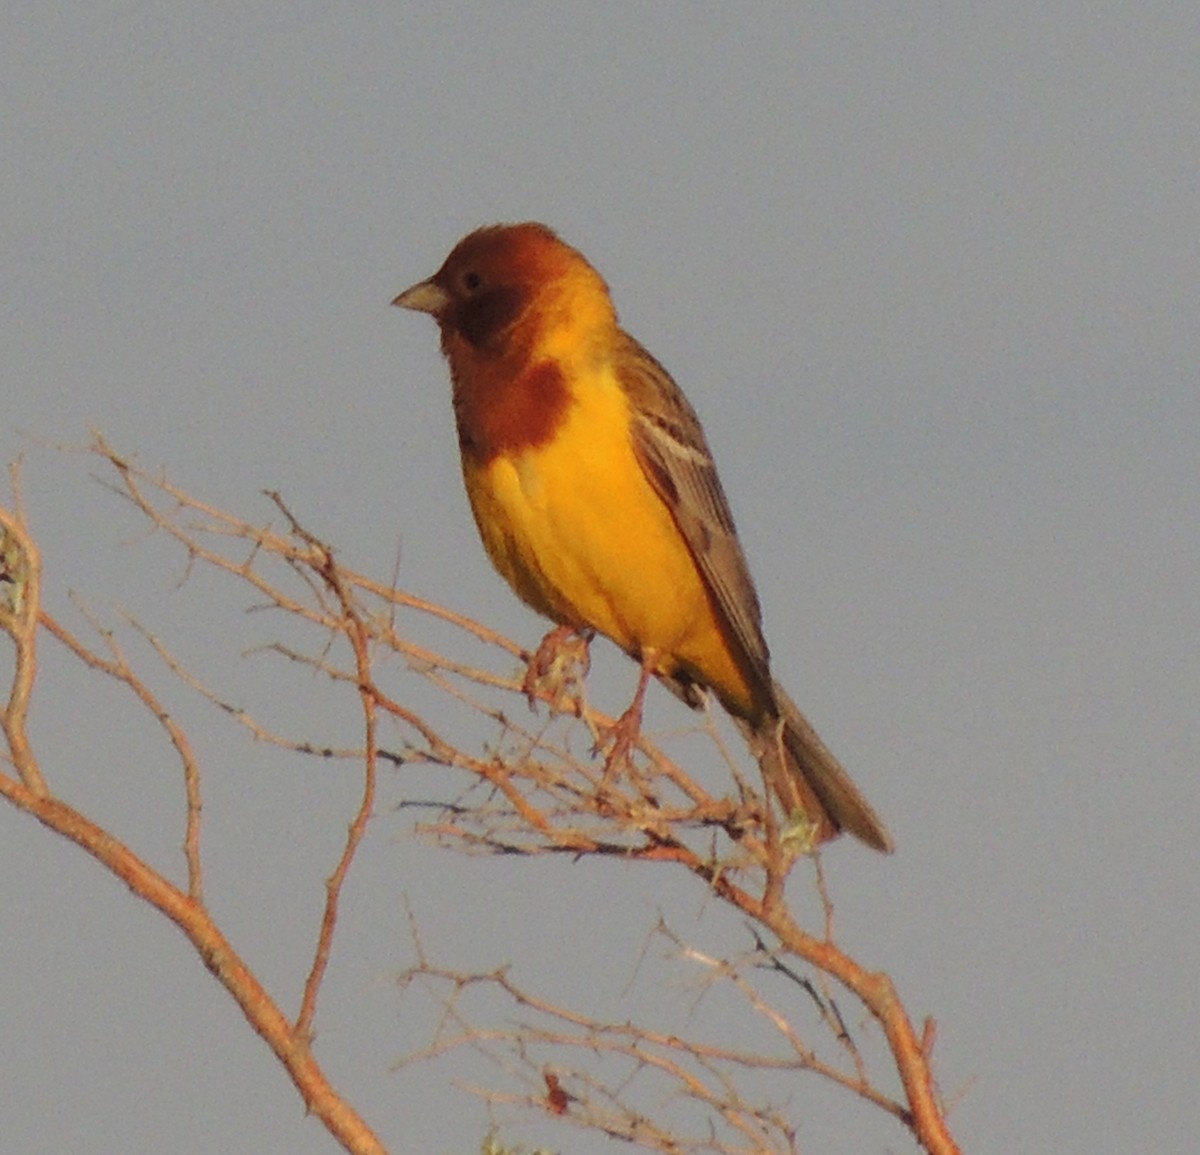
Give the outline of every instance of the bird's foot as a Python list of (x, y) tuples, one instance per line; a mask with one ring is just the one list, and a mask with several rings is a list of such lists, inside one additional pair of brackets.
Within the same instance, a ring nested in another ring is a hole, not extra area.
[(605, 760), (604, 783), (608, 784), (622, 765), (629, 766), (632, 752), (640, 738), (643, 713), (643, 705), (647, 687), (657, 659), (653, 651), (647, 651), (642, 656), (641, 671), (636, 692), (630, 706), (611, 726), (604, 729), (597, 744), (597, 752), (605, 746), (609, 747)]
[(531, 710), (535, 708), (537, 697), (545, 697), (556, 710), (561, 699), (569, 695), (573, 698), (572, 710), (578, 717), (582, 710), (581, 687), (590, 667), (590, 641), (594, 632), (561, 625), (549, 632), (529, 659), (522, 687)]
[(606, 748), (603, 782), (608, 785), (623, 766), (628, 766), (633, 751), (641, 737), (642, 714), (642, 703), (640, 695), (619, 719), (611, 725), (601, 729), (596, 747), (597, 754)]

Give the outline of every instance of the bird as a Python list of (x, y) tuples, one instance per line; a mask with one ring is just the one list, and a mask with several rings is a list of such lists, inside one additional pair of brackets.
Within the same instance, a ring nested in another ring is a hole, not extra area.
[(487, 555), (521, 600), (557, 625), (547, 638), (600, 633), (638, 662), (641, 675), (633, 702), (617, 726), (620, 742), (640, 725), (646, 685), (654, 677), (694, 709), (712, 692), (740, 729), (793, 829), (805, 829), (814, 848), (845, 830), (879, 852), (892, 852), (893, 839), (866, 799), (771, 672), (758, 597), (705, 434), (692, 404), (659, 361), (621, 327), (608, 285), (593, 265), (545, 224), (532, 222), (486, 225), (460, 239), (436, 273), (401, 292), (392, 304), (433, 316), (448, 367), (466, 493)]

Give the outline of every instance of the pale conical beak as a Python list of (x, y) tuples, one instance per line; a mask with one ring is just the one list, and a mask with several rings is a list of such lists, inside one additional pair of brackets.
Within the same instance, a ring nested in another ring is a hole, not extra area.
[(450, 303), (450, 295), (432, 280), (426, 280), (410, 287), (397, 296), (391, 303), (396, 306), (427, 313), (436, 316)]

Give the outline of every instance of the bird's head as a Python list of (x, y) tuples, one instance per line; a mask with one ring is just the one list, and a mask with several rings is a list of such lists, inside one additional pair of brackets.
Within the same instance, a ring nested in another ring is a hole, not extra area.
[(581, 333), (589, 326), (615, 324), (616, 318), (605, 282), (583, 256), (543, 224), (529, 222), (518, 224), (485, 226), (459, 241), (435, 275), (404, 290), (392, 304), (433, 315), (442, 331), (443, 348), (449, 355), (457, 341), (466, 342), (476, 354), (510, 345), (517, 330), (523, 330), (521, 344), (537, 343), (540, 332)]

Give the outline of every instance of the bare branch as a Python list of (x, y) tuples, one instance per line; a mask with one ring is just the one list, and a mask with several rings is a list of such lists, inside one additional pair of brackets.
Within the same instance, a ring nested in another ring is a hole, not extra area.
[(40, 553), (28, 531), (22, 508), (19, 463), (11, 467), (11, 483), (14, 496), (13, 512), (0, 508), (0, 627), (12, 639), (16, 652), (8, 702), (2, 720), (8, 755), (23, 784), (38, 797), (48, 796), (48, 790), (30, 745), (26, 727), (30, 702), (37, 669), (37, 625), (40, 607), (41, 563)]
[[(235, 583), (268, 633), (247, 652), (316, 675), (335, 700), (351, 705), (362, 737), (340, 745), (281, 727), (258, 707), (238, 705), (194, 676), (161, 639), (128, 617), (174, 677), (238, 722), (253, 739), (307, 757), (356, 759), (363, 769), (362, 795), (326, 887), (325, 905), (296, 1022), (290, 1025), (219, 935), (203, 905), (200, 845), (200, 771), (186, 736), (134, 669), (114, 633), (93, 622), (103, 645), (95, 652), (37, 607), (37, 556), (20, 520), (5, 514), (0, 575), (0, 623), (18, 648), (4, 732), (17, 778), (0, 778), (5, 796), (82, 845), (182, 927), (286, 1065), (305, 1099), (342, 1141), (361, 1123), (325, 1082), (310, 1053), (313, 1022), (334, 946), (341, 893), (374, 813), (378, 762), (447, 767), (448, 796), (407, 806), (425, 811), (417, 829), (440, 844), (475, 854), (596, 856), (682, 868), (749, 926), (749, 949), (732, 959), (691, 944), (661, 921), (653, 934), (670, 947), (671, 962), (703, 977), (686, 1033), (643, 1022), (611, 1022), (548, 1000), (519, 984), (506, 970), (469, 974), (433, 965), (413, 925), (418, 963), (400, 978), (405, 991), (424, 990), (441, 1009), (431, 1040), (412, 1049), (404, 1063), (469, 1053), (481, 1057), (499, 1081), (472, 1090), (493, 1107), (519, 1107), (663, 1152), (795, 1152), (788, 1079), (823, 1079), (902, 1123), (932, 1155), (956, 1152), (934, 1080), (932, 1020), (919, 1036), (889, 977), (848, 955), (835, 940), (835, 909), (819, 857), (811, 859), (823, 923), (818, 934), (800, 926), (786, 897), (799, 852), (762, 790), (743, 777), (710, 716), (703, 722), (736, 788), (721, 798), (643, 734), (621, 774), (607, 773), (594, 741), (614, 720), (588, 704), (577, 671), (540, 679), (522, 670), (530, 652), (470, 619), (342, 566), (332, 547), (307, 530), (278, 494), (271, 494), (274, 523), (252, 524), (199, 501), (160, 476), (152, 477), (97, 438), (90, 448), (107, 471), (105, 481), (149, 527), (183, 552), (182, 586), (202, 567)], [(184, 768), (188, 894), (176, 890), (83, 818), (49, 797), (23, 735), (40, 625), (87, 665), (124, 683), (167, 734)], [(706, 1005), (734, 997), (760, 1044), (737, 1048), (703, 1036)], [(412, 636), (425, 621), (451, 627), (462, 644), (446, 654)], [(405, 679), (435, 690), (445, 708), (436, 726), (413, 704)], [(455, 740), (457, 722), (483, 720), (494, 735), (485, 746)]]

